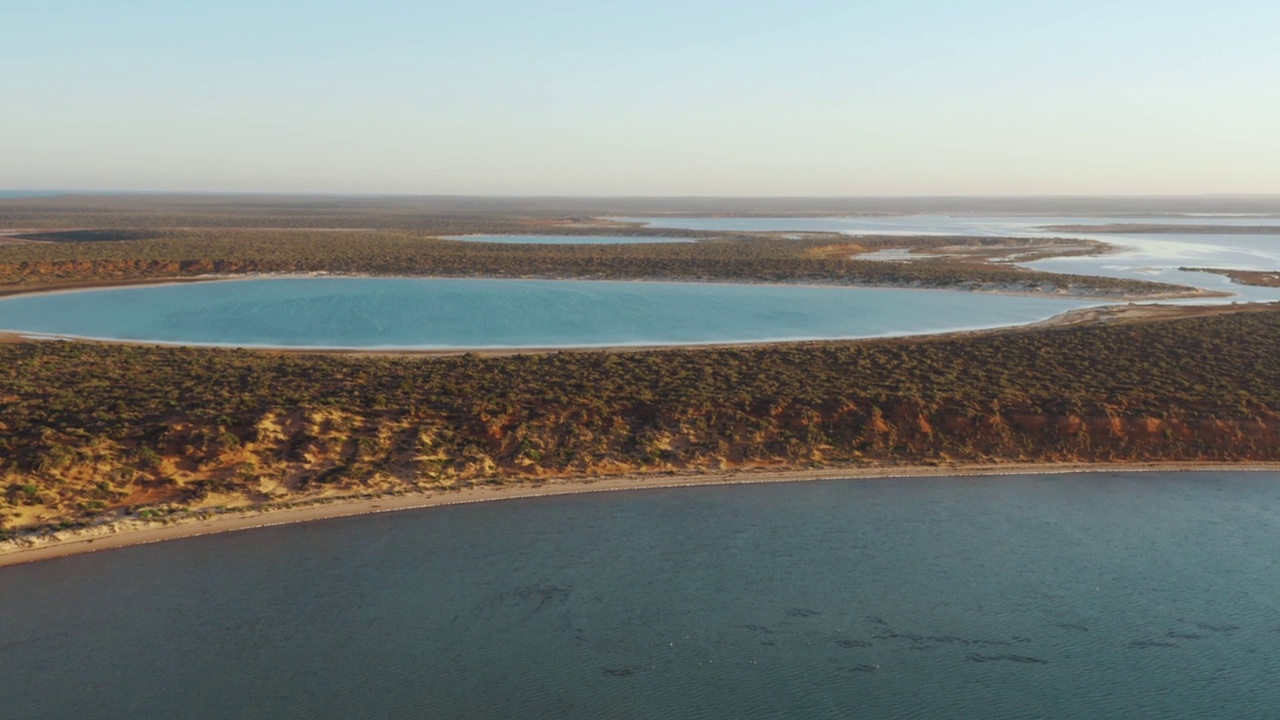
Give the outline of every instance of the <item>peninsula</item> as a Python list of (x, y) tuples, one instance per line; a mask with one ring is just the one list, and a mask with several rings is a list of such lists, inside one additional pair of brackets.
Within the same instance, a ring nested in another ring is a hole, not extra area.
[[(160, 538), (198, 531), (215, 516), (241, 518), (223, 528), (313, 517), (379, 508), (607, 487), (1035, 468), (1203, 466), (1280, 463), (1280, 305), (1258, 303), (1196, 307), (1143, 305), (1088, 309), (1033, 327), (913, 338), (722, 347), (420, 354), (247, 350), (0, 338), (0, 553), (50, 544), (165, 529)], [(856, 237), (827, 233), (677, 232), (698, 242), (625, 245), (504, 245), (444, 240), (446, 233), (678, 234), (618, 225), (553, 204), (522, 208), (413, 212), (372, 202), (298, 201), (263, 207), (240, 200), (146, 198), (12, 200), (0, 204), (0, 226), (20, 228), (0, 250), (0, 294), (272, 272), (354, 273), (376, 275), (719, 280), (958, 288), (1119, 299), (1209, 295), (1206, 291), (1139, 280), (1045, 273), (1010, 265), (1008, 259), (1102, 252), (1106, 246), (1066, 238)], [(889, 249), (907, 251), (908, 261), (858, 260), (859, 255)]]

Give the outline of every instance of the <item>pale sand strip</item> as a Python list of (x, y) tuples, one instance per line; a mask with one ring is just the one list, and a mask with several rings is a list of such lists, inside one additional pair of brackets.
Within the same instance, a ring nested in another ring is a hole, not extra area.
[(207, 518), (191, 517), (165, 524), (135, 521), (62, 533), (60, 538), (41, 538), (32, 546), (20, 546), (14, 541), (0, 543), (0, 567), (99, 551), (205, 535), (370, 514), (471, 503), (585, 493), (717, 485), (731, 485), (843, 479), (875, 479), (925, 477), (948, 477), (1099, 472), (1251, 471), (1280, 472), (1280, 463), (1183, 463), (1139, 462), (1131, 463), (1051, 463), (965, 464), (934, 466), (911, 466), (783, 471), (732, 472), (678, 476), (655, 475), (606, 478), (573, 478), (548, 481), (544, 484), (471, 488), (462, 491), (336, 499), (292, 507), (233, 511)]

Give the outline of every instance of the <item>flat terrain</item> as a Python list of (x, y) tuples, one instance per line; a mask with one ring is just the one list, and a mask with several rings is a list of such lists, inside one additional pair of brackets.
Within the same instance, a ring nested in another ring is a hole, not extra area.
[[(654, 229), (613, 222), (611, 216), (649, 212), (648, 208), (740, 214), (751, 208), (793, 214), (827, 205), (821, 201), (732, 201), (672, 200), (669, 205), (647, 200), (407, 198), (308, 198), (211, 196), (71, 196), (0, 201), (0, 228), (22, 228), (26, 231), (3, 231), (11, 244), (0, 246), (0, 293), (8, 286), (56, 287), (153, 279), (271, 273), (331, 273), (417, 276), (755, 281), (1051, 293), (1114, 299), (1206, 296), (1193, 288), (1142, 281), (1040, 272), (995, 261), (1017, 255), (1021, 260), (1107, 251), (1103, 243), (1055, 238), (851, 237), (834, 233), (734, 233)], [(474, 234), (616, 235), (693, 238), (698, 242), (621, 245), (524, 245), (451, 241), (444, 237)], [(915, 262), (899, 263), (858, 259), (858, 255), (883, 250), (911, 250)]]
[(1238, 284), (1266, 287), (1280, 287), (1280, 268), (1275, 271), (1259, 271), (1213, 268), (1180, 268), (1186, 270), (1214, 273), (1225, 276)]
[(1270, 224), (1246, 225), (1178, 224), (1120, 223), (1100, 225), (1093, 224), (1073, 225), (1053, 225), (1043, 228), (1050, 232), (1126, 234), (1178, 234), (1249, 235), (1280, 235), (1280, 217), (1270, 219)]
[[(21, 236), (34, 242), (0, 247), (0, 290), (79, 287), (146, 280), (263, 274), (341, 273), (354, 275), (517, 278), (769, 282), (1035, 292), (1118, 299), (1196, 296), (1206, 294), (1191, 288), (1143, 281), (1048, 273), (988, 262), (1013, 253), (1047, 256), (1080, 253), (1081, 241), (972, 238), (859, 238), (855, 243), (845, 236), (808, 234), (801, 239), (722, 233), (667, 233), (698, 236), (698, 242), (615, 245), (525, 245), (444, 240), (424, 231), (268, 231), (244, 229), (188, 229), (161, 231), (113, 231), (114, 240), (54, 241), (62, 233), (38, 233)], [(922, 261), (899, 263), (856, 259), (859, 254), (886, 249), (915, 249)], [(969, 246), (972, 255), (930, 257), (929, 249)], [(548, 228), (550, 234), (565, 234), (565, 228)], [(1102, 244), (1088, 249), (1100, 253)]]

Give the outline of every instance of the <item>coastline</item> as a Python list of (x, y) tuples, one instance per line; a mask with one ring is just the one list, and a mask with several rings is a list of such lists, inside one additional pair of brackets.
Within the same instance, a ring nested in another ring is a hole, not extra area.
[(417, 509), (601, 492), (623, 492), (657, 489), (833, 480), (907, 479), (921, 477), (972, 477), (1009, 475), (1048, 474), (1218, 471), (1231, 472), (1280, 472), (1280, 463), (1131, 462), (1127, 463), (1023, 463), (879, 466), (792, 470), (736, 470), (686, 475), (626, 475), (614, 477), (573, 477), (534, 484), (468, 488), (452, 492), (442, 491), (418, 493), (321, 498), (280, 507), (248, 507), (215, 513), (194, 511), (188, 516), (166, 521), (118, 520), (96, 526), (0, 541), (0, 568), (96, 552), (214, 534)]

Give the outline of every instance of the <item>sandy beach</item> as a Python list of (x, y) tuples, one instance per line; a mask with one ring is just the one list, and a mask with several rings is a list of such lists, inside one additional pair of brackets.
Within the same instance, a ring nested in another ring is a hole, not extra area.
[(1024, 463), (862, 467), (787, 471), (783, 470), (738, 471), (684, 475), (629, 475), (605, 478), (568, 478), (536, 484), (470, 488), (459, 491), (327, 498), (284, 507), (231, 509), (221, 513), (197, 513), (166, 521), (120, 520), (97, 526), (0, 542), (0, 567), (191, 537), (331, 519), (435, 507), (572, 494), (706, 486), (834, 480), (864, 480), (924, 477), (953, 477), (1100, 472), (1187, 472), (1191, 471), (1280, 472), (1280, 463), (1179, 463), (1137, 462), (1133, 463), (1071, 463), (1049, 464)]

